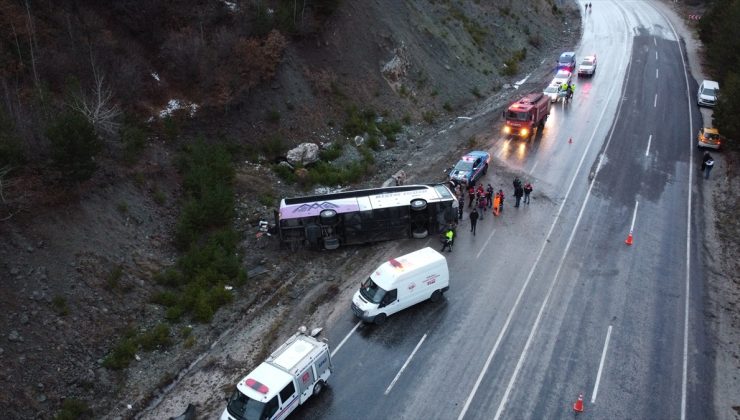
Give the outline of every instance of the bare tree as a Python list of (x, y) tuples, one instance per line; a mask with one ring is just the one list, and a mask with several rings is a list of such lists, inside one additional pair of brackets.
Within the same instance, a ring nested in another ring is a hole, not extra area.
[(113, 91), (105, 86), (104, 81), (104, 77), (96, 66), (91, 51), (90, 58), (94, 79), (94, 85), (91, 93), (87, 94), (82, 92), (74, 98), (73, 102), (69, 105), (72, 109), (81, 113), (86, 117), (99, 133), (112, 134), (116, 133), (120, 125), (118, 118), (121, 114), (121, 110), (113, 101)]

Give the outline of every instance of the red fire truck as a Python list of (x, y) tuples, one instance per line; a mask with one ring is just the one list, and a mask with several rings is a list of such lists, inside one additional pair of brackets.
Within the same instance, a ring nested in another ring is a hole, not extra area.
[(550, 111), (550, 98), (540, 92), (528, 94), (516, 102), (510, 105), (508, 109), (504, 111), (505, 124), (504, 131), (507, 135), (513, 135), (528, 140), (532, 137), (534, 130), (543, 128)]

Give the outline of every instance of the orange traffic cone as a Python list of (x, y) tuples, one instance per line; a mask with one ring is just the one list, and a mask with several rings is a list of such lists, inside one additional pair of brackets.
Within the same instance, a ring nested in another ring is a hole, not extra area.
[(581, 394), (579, 394), (579, 396), (576, 402), (574, 403), (573, 408), (575, 412), (579, 412), (579, 413), (584, 411), (583, 402), (583, 395)]
[(625, 242), (628, 246), (631, 246), (633, 243), (633, 236), (632, 232), (630, 232)]

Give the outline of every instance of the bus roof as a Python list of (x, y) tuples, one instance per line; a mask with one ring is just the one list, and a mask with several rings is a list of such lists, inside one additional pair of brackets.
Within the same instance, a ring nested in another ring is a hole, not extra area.
[(412, 199), (421, 198), (429, 202), (454, 199), (448, 188), (442, 184), (433, 184), (429, 185), (412, 185), (358, 190), (346, 191), (335, 193), (294, 198), (285, 198), (281, 200), (280, 209), (280, 219), (291, 219), (316, 216), (324, 209), (333, 209), (339, 214), (349, 212), (401, 206), (408, 205)]

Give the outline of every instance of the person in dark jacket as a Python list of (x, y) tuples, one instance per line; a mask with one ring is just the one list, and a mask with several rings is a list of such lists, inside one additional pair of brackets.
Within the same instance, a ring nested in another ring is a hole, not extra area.
[(523, 186), (524, 192), (524, 203), (528, 205), (529, 203), (530, 205), (530, 195), (533, 190), (533, 185), (529, 182), (528, 182)]
[(471, 224), (471, 231), (475, 237), (476, 232), (476, 228), (478, 217), (479, 219), (479, 214), (475, 208), (474, 207), (469, 216)]
[(514, 191), (515, 201), (515, 206), (513, 207), (519, 207), (521, 198), (524, 194), (524, 190), (521, 186), (521, 185), (516, 186)]

